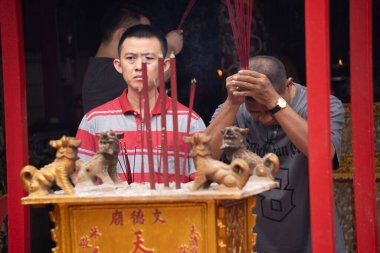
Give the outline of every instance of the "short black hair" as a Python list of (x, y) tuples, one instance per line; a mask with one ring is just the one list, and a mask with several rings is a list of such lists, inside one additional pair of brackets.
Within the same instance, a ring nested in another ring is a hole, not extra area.
[(106, 12), (102, 18), (100, 22), (100, 26), (101, 40), (105, 41), (109, 40), (114, 32), (121, 27), (128, 28), (133, 24), (139, 22), (141, 18), (145, 17), (147, 16), (136, 7), (120, 3), (115, 3), (108, 8)]
[(165, 56), (167, 52), (168, 48), (166, 38), (164, 34), (158, 29), (151, 25), (149, 25), (139, 24), (132, 27), (125, 31), (121, 37), (118, 46), (118, 54), (120, 58), (121, 48), (121, 47), (126, 38), (132, 37), (141, 38), (156, 38), (159, 40), (161, 47), (163, 56)]
[(264, 55), (258, 55), (251, 58), (249, 62), (249, 69), (254, 70), (261, 73), (266, 75), (271, 82), (276, 91), (281, 95), (285, 90), (287, 78), (286, 70), (284, 65), (279, 59), (272, 56)]

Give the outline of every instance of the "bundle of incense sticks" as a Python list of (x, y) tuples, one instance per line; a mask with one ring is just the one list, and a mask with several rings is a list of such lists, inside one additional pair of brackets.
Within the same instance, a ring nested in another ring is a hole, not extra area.
[(235, 16), (234, 15), (233, 8), (230, 0), (226, 0), (229, 16), (230, 21), (235, 43), (241, 67), (244, 69), (248, 69), (249, 62), (250, 42), (250, 38), (252, 17), (253, 1), (251, 0), (234, 0), (234, 4)]
[(130, 184), (134, 181), (132, 181), (132, 176), (131, 169), (128, 156), (126, 144), (125, 142), (119, 142), (120, 149), (122, 150), (123, 158), (124, 168), (125, 166), (125, 171), (123, 170), (123, 166), (121, 166), (122, 169), (125, 176), (129, 185)]
[(180, 30), (186, 18), (190, 12), (192, 8), (196, 1), (197, 0), (190, 0), (188, 3), (184, 13), (179, 24), (177, 28), (177, 30)]
[[(194, 100), (196, 88), (196, 80), (194, 77), (191, 81), (190, 89), (189, 108), (187, 122), (186, 135), (188, 136), (190, 132), (191, 119), (194, 105)], [(183, 162), (183, 168), (182, 166), (183, 171), (183, 175), (186, 175), (186, 169), (187, 155), (190, 148), (189, 146), (186, 150), (186, 151)]]
[(121, 163), (121, 162), (118, 158), (118, 163), (122, 171), (122, 172), (128, 183), (128, 184), (132, 183), (132, 181), (130, 182), (129, 178), (123, 167), (123, 164), (125, 168), (127, 165), (125, 161), (125, 159), (124, 150), (121, 150), (120, 148), (122, 155), (123, 163)]
[(142, 75), (143, 87), (144, 107), (144, 120), (146, 127), (147, 142), (148, 154), (149, 175), (150, 187), (151, 189), (155, 189), (154, 165), (153, 160), (153, 151), (152, 134), (151, 130), (150, 109), (149, 102), (148, 82), (147, 69), (147, 65), (145, 57), (143, 57), (142, 64)]
[[(171, 54), (169, 59), (170, 65), (170, 79), (172, 103), (173, 133), (174, 159), (174, 168), (176, 189), (180, 189), (181, 176), (179, 156), (178, 123), (178, 109), (177, 102), (178, 104), (177, 87), (176, 66), (176, 62), (174, 54)], [(147, 144), (150, 182), (150, 188), (155, 189), (154, 165), (153, 162), (153, 148), (149, 104), (148, 81), (146, 60), (142, 61), (143, 96), (144, 112), (144, 120), (146, 127)], [(164, 60), (162, 56), (160, 56), (158, 62), (159, 81), (160, 89), (161, 122), (162, 134), (161, 142), (162, 146), (163, 163), (164, 185), (168, 187), (169, 186), (168, 171), (168, 160), (166, 119), (165, 83), (164, 78)]]
[(162, 54), (160, 54), (158, 60), (158, 67), (159, 89), (159, 95), (161, 111), (161, 150), (163, 169), (163, 177), (164, 185), (165, 187), (169, 187), (168, 169), (168, 165), (167, 142), (166, 119), (166, 97), (165, 95), (166, 93), (164, 75), (164, 59)]

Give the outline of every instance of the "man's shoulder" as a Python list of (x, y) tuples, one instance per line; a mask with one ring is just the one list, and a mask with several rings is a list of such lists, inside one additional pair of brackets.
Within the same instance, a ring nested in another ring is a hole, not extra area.
[(84, 81), (86, 81), (86, 79), (93, 80), (91, 79), (98, 78), (100, 74), (101, 75), (105, 73), (117, 73), (113, 65), (113, 59), (109, 58), (91, 57), (88, 61), (87, 67), (85, 72)]
[[(177, 105), (178, 115), (188, 115), (189, 111), (190, 113), (190, 108), (178, 102)], [(197, 119), (195, 120), (200, 120), (201, 118), (192, 108), (192, 118)]]
[(113, 65), (114, 58), (102, 57), (91, 57), (88, 62), (88, 66), (94, 67), (99, 66), (103, 66), (111, 64)]
[(116, 98), (101, 105), (89, 111), (85, 116), (86, 117), (88, 121), (95, 119), (101, 116), (106, 116), (119, 115), (123, 114), (120, 104), (119, 100), (120, 99)]

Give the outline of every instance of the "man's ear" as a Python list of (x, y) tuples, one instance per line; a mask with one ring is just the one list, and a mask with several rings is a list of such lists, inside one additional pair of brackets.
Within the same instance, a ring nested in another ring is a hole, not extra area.
[(122, 74), (122, 71), (120, 59), (116, 58), (117, 59), (114, 59), (113, 63), (116, 70), (121, 74)]
[(164, 72), (169, 72), (170, 65), (169, 58), (165, 58), (164, 61)]
[(287, 78), (286, 85), (286, 87), (291, 86), (293, 83), (293, 79), (294, 78), (291, 77)]

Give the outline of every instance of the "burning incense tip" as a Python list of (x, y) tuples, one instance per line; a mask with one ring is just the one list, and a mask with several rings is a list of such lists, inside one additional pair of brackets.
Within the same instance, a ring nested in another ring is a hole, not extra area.
[(142, 59), (142, 63), (145, 63), (143, 64), (147, 63), (147, 60), (145, 56), (143, 56)]
[(190, 81), (195, 84), (197, 83), (197, 80), (194, 78)]
[(163, 58), (163, 54), (161, 52), (159, 55), (158, 53), (158, 58)]
[(173, 52), (170, 54), (170, 58), (175, 58), (175, 54)]

